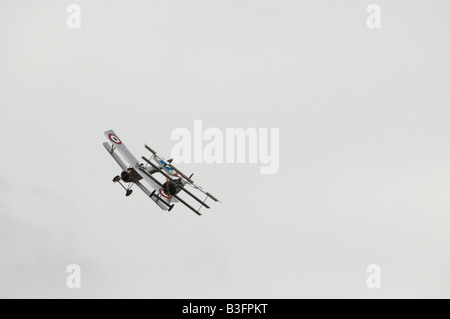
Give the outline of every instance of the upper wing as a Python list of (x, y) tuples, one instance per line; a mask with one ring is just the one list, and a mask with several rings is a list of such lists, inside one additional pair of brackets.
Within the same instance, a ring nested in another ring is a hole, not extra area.
[(114, 150), (110, 144), (106, 142), (104, 142), (103, 145), (110, 154), (116, 161), (118, 164), (122, 169), (123, 170), (127, 170), (128, 168), (128, 167), (120, 158), (114, 151)]
[(134, 156), (127, 148), (118, 137), (113, 130), (109, 130), (109, 131), (104, 132), (105, 136), (113, 143), (111, 144), (117, 148), (117, 149), (130, 165), (130, 166), (135, 167), (139, 165), (139, 161)]
[[(129, 167), (135, 168), (135, 170), (153, 189), (158, 190), (161, 186), (157, 180), (149, 178), (146, 174), (144, 174), (140, 171), (141, 165), (137, 159), (127, 148), (118, 137), (113, 130), (109, 130), (104, 133), (107, 138), (111, 141), (115, 149), (111, 148), (107, 143), (103, 143), (105, 147), (118, 163), (125, 171)], [(130, 164), (127, 167), (123, 162), (114, 152), (116, 148), (126, 160)], [(141, 189), (143, 188), (138, 185)]]

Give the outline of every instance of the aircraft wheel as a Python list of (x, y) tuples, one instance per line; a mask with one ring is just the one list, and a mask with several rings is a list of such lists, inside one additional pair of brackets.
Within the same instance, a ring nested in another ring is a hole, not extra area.
[(133, 191), (132, 190), (128, 190), (126, 193), (126, 195), (127, 197), (131, 195)]
[(116, 176), (113, 178), (113, 182), (118, 182), (120, 180), (120, 176)]

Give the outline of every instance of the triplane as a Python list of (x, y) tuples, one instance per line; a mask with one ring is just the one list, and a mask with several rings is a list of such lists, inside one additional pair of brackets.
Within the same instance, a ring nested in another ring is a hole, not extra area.
[[(147, 145), (144, 146), (152, 153), (149, 159), (143, 156), (141, 158), (145, 161), (145, 165), (139, 162), (135, 157), (122, 142), (113, 130), (105, 131), (105, 136), (112, 142), (111, 146), (108, 142), (102, 143), (106, 149), (122, 169), (121, 175), (115, 176), (112, 181), (119, 184), (125, 189), (127, 197), (132, 194), (132, 186), (136, 185), (158, 205), (163, 210), (170, 211), (174, 206), (173, 202), (180, 202), (197, 214), (201, 215), (199, 211), (203, 207), (210, 208), (206, 203), (206, 199), (210, 198), (216, 202), (221, 202), (209, 192), (204, 191), (200, 186), (196, 185), (192, 179), (193, 174), (188, 177), (179, 170), (171, 163), (172, 159), (166, 160), (160, 156), (151, 148)], [(182, 191), (187, 194), (201, 205), (197, 210), (178, 195)], [(189, 187), (206, 195), (203, 201), (185, 187)], [(166, 181), (161, 182), (153, 175), (158, 172), (165, 177)], [(149, 184), (154, 189), (151, 191), (141, 182), (142, 180)], [(126, 165), (123, 160), (119, 157), (116, 151), (119, 152), (129, 165)]]

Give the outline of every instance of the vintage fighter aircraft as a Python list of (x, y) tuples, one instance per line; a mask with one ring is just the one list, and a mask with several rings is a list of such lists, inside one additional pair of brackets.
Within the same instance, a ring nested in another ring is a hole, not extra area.
[[(118, 137), (113, 130), (105, 131), (105, 136), (112, 142), (111, 146), (108, 142), (102, 143), (106, 149), (119, 165), (123, 171), (120, 176), (114, 177), (113, 182), (118, 183), (125, 189), (127, 197), (132, 194), (132, 186), (136, 185), (158, 205), (161, 209), (170, 211), (174, 206), (173, 202), (180, 202), (197, 214), (201, 215), (199, 211), (203, 207), (210, 208), (205, 202), (209, 197), (216, 202), (220, 202), (216, 197), (205, 191), (192, 180), (192, 175), (188, 177), (171, 164), (172, 159), (166, 160), (160, 156), (152, 149), (146, 145), (145, 146), (152, 154), (149, 159), (143, 156), (141, 157), (146, 163), (145, 165), (139, 162), (127, 148)], [(201, 205), (197, 210), (178, 195), (182, 191), (186, 193)], [(186, 189), (187, 186), (202, 193), (207, 196), (203, 201), (196, 196), (190, 191)], [(160, 173), (166, 178), (166, 182), (160, 182), (153, 174)], [(142, 179), (153, 188), (152, 193), (141, 181)], [(116, 151), (120, 153), (129, 165), (126, 165), (118, 155)], [(128, 184), (127, 188), (121, 181)]]

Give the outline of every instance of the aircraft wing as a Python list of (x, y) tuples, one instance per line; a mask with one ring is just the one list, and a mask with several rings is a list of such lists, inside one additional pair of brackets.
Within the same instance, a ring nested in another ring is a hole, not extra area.
[(204, 190), (199, 186), (193, 183), (191, 183), (188, 181), (186, 181), (186, 184), (198, 190), (216, 202), (220, 202), (220, 203), (222, 202), (208, 192)]
[(110, 154), (122, 169), (123, 170), (127, 170), (128, 168), (128, 167), (120, 158), (114, 151), (114, 149), (109, 143), (105, 142), (104, 141), (103, 145)]
[(112, 144), (120, 153), (130, 165), (131, 167), (135, 167), (140, 164), (139, 163), (139, 162), (136, 158), (127, 148), (118, 137), (113, 130), (109, 130), (109, 131), (104, 132), (105, 136), (112, 142)]
[[(178, 169), (172, 164), (168, 161), (167, 161), (156, 153), (152, 148), (147, 145), (144, 146), (154, 155), (152, 156), (156, 156), (159, 158), (164, 161), (164, 162), (171, 170), (175, 171), (178, 175), (171, 175), (174, 176), (179, 177), (183, 179), (186, 183), (186, 185), (188, 185), (193, 188), (194, 188), (203, 193), (208, 197), (215, 201), (216, 202), (221, 202), (217, 198), (208, 192), (204, 190), (199, 186), (195, 184), (193, 180)], [(200, 200), (191, 193), (183, 188), (188, 194), (199, 202), (202, 203), (202, 201)], [(142, 157), (145, 161), (152, 165), (156, 170), (157, 168), (151, 163), (152, 162), (144, 157)], [(157, 170), (168, 178), (167, 174), (163, 173), (161, 170)], [(204, 204), (201, 205), (205, 206)]]
[[(201, 215), (198, 211), (182, 199), (176, 195), (174, 194), (170, 195), (177, 200), (179, 202), (180, 202), (190, 209), (198, 215)], [(154, 182), (159, 184), (160, 188), (163, 185), (150, 174), (147, 172), (141, 166), (140, 170), (141, 172), (141, 176), (145, 176), (148, 178), (145, 180), (150, 179), (154, 181)]]
[(155, 196), (155, 191), (151, 192), (141, 183), (138, 181), (134, 183), (162, 209), (164, 210), (168, 210), (170, 211), (173, 207), (174, 206), (173, 204), (171, 205), (156, 195)]
[[(148, 175), (142, 173), (140, 169), (141, 169), (141, 165), (137, 159), (128, 149), (122, 142), (117, 135), (112, 129), (108, 131), (104, 132), (105, 136), (112, 142), (112, 146), (105, 142), (103, 145), (121, 167), (124, 171), (130, 167), (134, 168), (137, 173), (154, 189), (158, 191), (161, 186), (157, 180), (153, 178), (149, 178)], [(129, 164), (129, 166), (126, 165), (115, 152), (117, 149)], [(143, 192), (150, 196), (148, 191)], [(138, 187), (142, 188), (138, 184)]]

